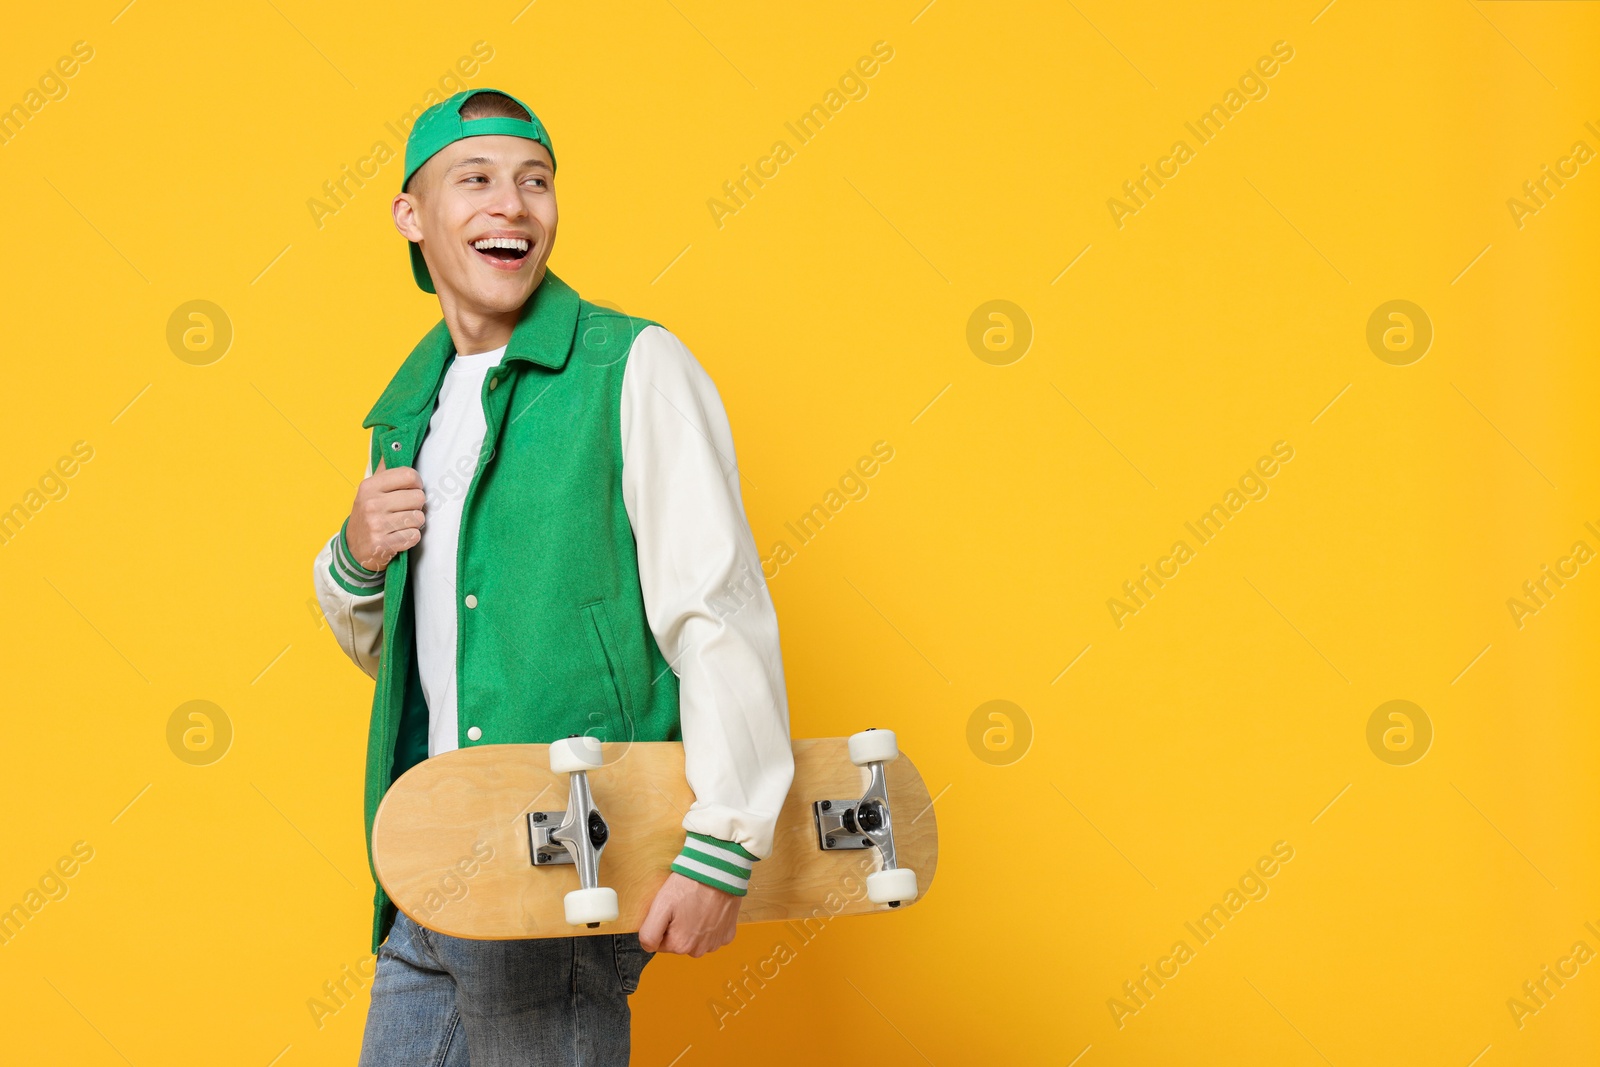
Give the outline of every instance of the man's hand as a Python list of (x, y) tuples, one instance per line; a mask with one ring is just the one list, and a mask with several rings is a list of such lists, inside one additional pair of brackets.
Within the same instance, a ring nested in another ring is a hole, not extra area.
[(383, 458), (376, 469), (358, 488), (346, 530), (346, 536), (351, 554), (360, 565), (371, 571), (382, 571), (398, 553), (420, 543), (425, 517), (423, 483), (417, 471), (410, 467), (387, 469)]
[(648, 952), (664, 951), (698, 957), (722, 947), (734, 939), (741, 898), (672, 872), (658, 891), (639, 931), (640, 945)]

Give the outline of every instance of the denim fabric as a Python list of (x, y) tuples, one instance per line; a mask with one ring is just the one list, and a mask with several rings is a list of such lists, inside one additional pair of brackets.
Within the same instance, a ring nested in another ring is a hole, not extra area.
[(455, 938), (423, 928), (401, 913), (377, 955), (377, 967), (359, 1064), (365, 1067), (625, 1067), (629, 1059), (631, 1013), (627, 996), (637, 990), (643, 969), (653, 955), (641, 949), (637, 934), (518, 940), (472, 940)]

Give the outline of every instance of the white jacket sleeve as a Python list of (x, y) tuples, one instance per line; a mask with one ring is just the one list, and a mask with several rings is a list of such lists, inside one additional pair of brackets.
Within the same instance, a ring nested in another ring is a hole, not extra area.
[[(382, 646), (384, 607), (384, 571), (373, 572), (360, 565), (350, 553), (343, 524), (340, 529), (319, 551), (314, 562), (314, 585), (321, 610), (342, 651), (369, 676), (376, 678)], [(369, 463), (365, 477), (371, 477), (371, 467)]]
[(672, 870), (736, 895), (744, 895), (753, 862), (771, 853), (776, 822), (794, 776), (787, 701), (776, 615), (743, 507), (730, 426), (716, 386), (684, 345), (666, 329), (650, 325), (634, 340), (623, 379), (620, 417), (623, 460), (623, 498), (634, 532), (646, 615), (653, 634), (680, 683), (680, 716), (688, 782), (696, 798), (683, 820), (687, 841)]

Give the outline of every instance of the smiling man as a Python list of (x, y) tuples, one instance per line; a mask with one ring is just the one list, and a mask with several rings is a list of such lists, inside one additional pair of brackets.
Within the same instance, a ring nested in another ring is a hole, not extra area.
[(367, 471), (344, 525), (316, 556), (317, 595), (342, 650), (376, 681), (366, 764), (365, 814), (369, 848), (375, 810), (392, 781), (421, 760), (471, 744), (545, 743), (577, 733), (615, 742), (682, 740), (694, 803), (683, 819), (685, 841), (638, 934), (507, 941), (453, 939), (415, 924), (377, 890), (372, 941), (379, 960), (360, 1063), (370, 1065), (626, 1064), (630, 1044), (628, 999), (654, 951), (700, 956), (730, 942), (753, 864), (770, 853), (776, 820), (794, 774), (777, 622), (742, 505), (730, 427), (715, 386), (684, 345), (661, 325), (587, 302), (547, 268), (558, 225), (552, 142), (534, 112), (506, 93), (479, 89), (458, 94), (424, 112), (409, 135), (402, 191), (393, 201), (394, 224), (408, 240), (415, 283), (438, 298), (443, 317), (404, 361), (363, 423), (372, 430)]

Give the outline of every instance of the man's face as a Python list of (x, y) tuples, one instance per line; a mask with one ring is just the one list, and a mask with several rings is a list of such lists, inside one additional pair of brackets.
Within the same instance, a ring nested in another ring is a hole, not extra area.
[(398, 194), (393, 205), (396, 226), (407, 239), (419, 242), (440, 301), (483, 315), (504, 315), (521, 309), (543, 277), (556, 234), (558, 218), (551, 156), (544, 146), (532, 140), (504, 135), (467, 136), (445, 148), (426, 162), (411, 179), (409, 193)]

